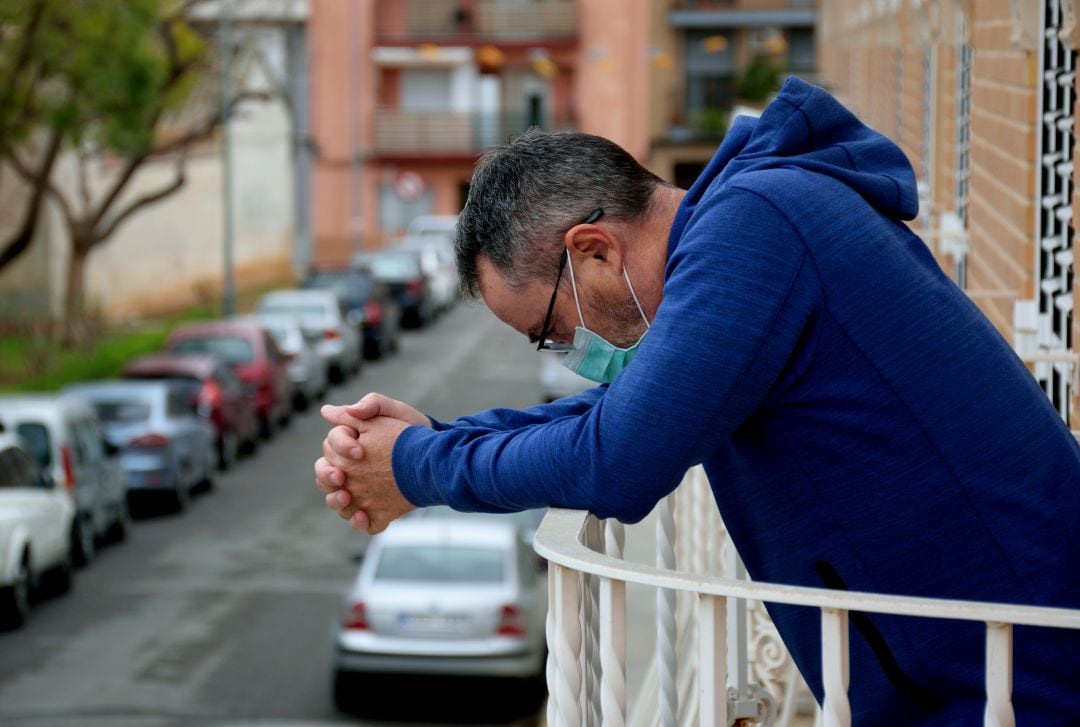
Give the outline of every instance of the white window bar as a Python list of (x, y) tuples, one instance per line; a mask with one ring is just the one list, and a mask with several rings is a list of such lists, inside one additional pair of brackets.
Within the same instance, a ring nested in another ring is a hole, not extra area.
[[(1075, 85), (1076, 52), (1065, 46), (1058, 35), (1064, 23), (1060, 0), (1040, 0), (1040, 27), (1039, 54), (1040, 82), (1037, 89), (1039, 114), (1038, 135), (1040, 165), (1036, 176), (1037, 214), (1035, 274), (1035, 301), (1037, 313), (1036, 343), (1039, 353), (1066, 354), (1072, 351), (1072, 256), (1073, 237), (1072, 218)], [(1068, 422), (1072, 388), (1070, 372), (1062, 365), (1043, 363), (1035, 366), (1035, 376), (1063, 418)]]

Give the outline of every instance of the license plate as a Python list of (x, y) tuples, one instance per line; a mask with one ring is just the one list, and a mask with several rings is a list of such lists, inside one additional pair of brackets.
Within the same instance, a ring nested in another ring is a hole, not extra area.
[(398, 619), (398, 625), (401, 632), (418, 633), (447, 633), (452, 634), (463, 633), (467, 628), (467, 621), (459, 617), (418, 615), (401, 614)]

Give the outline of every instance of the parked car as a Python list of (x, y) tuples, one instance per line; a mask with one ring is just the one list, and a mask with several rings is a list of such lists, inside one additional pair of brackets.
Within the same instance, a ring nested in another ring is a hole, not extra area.
[(355, 326), (347, 321), (347, 313), (335, 294), (327, 290), (278, 290), (264, 294), (255, 305), (255, 313), (291, 314), (298, 317), (304, 330), (319, 338), (315, 350), (327, 361), (329, 381), (339, 383), (360, 370), (361, 363), (359, 335)]
[(354, 267), (369, 271), (376, 280), (386, 285), (401, 309), (401, 322), (403, 326), (420, 327), (430, 322), (434, 318), (435, 306), (430, 283), (422, 268), (419, 253), (409, 250), (390, 249), (386, 250), (362, 252), (356, 255), (353, 260)]
[(397, 244), (398, 249), (413, 251), (419, 255), (421, 267), (429, 282), (435, 308), (438, 313), (447, 310), (457, 301), (459, 288), (457, 267), (452, 246), (445, 241), (433, 236), (426, 237), (404, 237)]
[(261, 324), (224, 321), (185, 324), (173, 331), (163, 346), (163, 352), (182, 355), (195, 354), (208, 354), (217, 356), (231, 366), (242, 383), (253, 389), (261, 434), (268, 440), (277, 429), (289, 422), (292, 410), (292, 385), (287, 368), (287, 361), (272, 335)]
[(288, 373), (293, 386), (293, 407), (300, 410), (307, 408), (308, 404), (325, 396), (328, 384), (326, 361), (316, 352), (315, 347), (321, 337), (303, 329), (297, 316), (285, 314), (255, 314), (246, 316), (238, 316), (231, 319), (240, 322), (253, 322), (264, 327), (275, 339), (286, 360)]
[(531, 552), (512, 523), (475, 519), (404, 519), (373, 539), (354, 584), (344, 599), (336, 639), (334, 694), (339, 707), (346, 709), (357, 689), (363, 686), (356, 676), (367, 674), (426, 675), (461, 675), (507, 678), (516, 683), (541, 684), (545, 667), (545, 638), (546, 590)]
[(305, 289), (325, 289), (334, 292), (346, 310), (348, 319), (360, 325), (362, 336), (361, 347), (365, 359), (376, 359), (398, 349), (400, 314), (399, 307), (385, 284), (375, 281), (369, 272), (357, 269), (313, 270), (300, 285)]
[(215, 429), (209, 419), (198, 413), (200, 384), (193, 380), (124, 380), (89, 382), (68, 387), (63, 392), (78, 395), (91, 403), (101, 420), (107, 441), (120, 453), (120, 463), (127, 476), (129, 495), (167, 494), (177, 510), (184, 510), (195, 487), (211, 488), (217, 458)]
[(417, 215), (409, 224), (406, 231), (406, 236), (418, 238), (438, 240), (452, 248), (456, 233), (458, 215)]
[(566, 368), (562, 363), (564, 353), (546, 352), (541, 356), (539, 372), (539, 382), (542, 400), (548, 403), (564, 397), (573, 395), (597, 385), (596, 384)]
[(230, 366), (217, 357), (208, 355), (179, 355), (160, 354), (134, 359), (123, 369), (122, 376), (127, 379), (183, 379), (198, 382), (198, 411), (214, 425), (219, 468), (224, 470), (234, 465), (240, 451), (253, 451), (257, 446), (258, 422), (253, 395), (248, 394)]
[(519, 535), (526, 544), (531, 547), (534, 536), (547, 512), (546, 508), (538, 508), (515, 512), (505, 513), (474, 513), (457, 511), (447, 506), (439, 505), (419, 508), (413, 511), (407, 516), (407, 520), (422, 520), (433, 521), (442, 520), (507, 522), (517, 529)]
[(75, 511), (70, 495), (47, 471), (41, 469), (13, 434), (0, 433), (0, 627), (11, 628), (21, 626), (29, 617), (32, 593), (44, 584), (47, 576), (54, 576), (54, 590), (63, 593), (71, 585), (71, 540)]
[(126, 494), (126, 477), (112, 449), (107, 446), (96, 414), (87, 402), (74, 396), (40, 395), (15, 395), (0, 397), (0, 428), (20, 437), (26, 450), (51, 477), (72, 495), (76, 513), (71, 532), (72, 560), (75, 565), (85, 565), (92, 560), (99, 542), (122, 540), (125, 536), (130, 522)]

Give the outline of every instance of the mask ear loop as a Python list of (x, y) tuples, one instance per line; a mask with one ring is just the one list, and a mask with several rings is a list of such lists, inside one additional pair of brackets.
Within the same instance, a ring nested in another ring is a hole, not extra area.
[(624, 265), (623, 270), (624, 277), (628, 285), (633, 300), (646, 326), (647, 331), (651, 327), (648, 319), (644, 312), (632, 285), (625, 266)]
[(578, 293), (576, 289), (576, 282), (573, 269), (572, 258), (568, 249), (566, 252), (572, 287), (576, 307), (582, 327), (588, 330), (586, 325), (584, 323), (581, 306), (579, 302)]

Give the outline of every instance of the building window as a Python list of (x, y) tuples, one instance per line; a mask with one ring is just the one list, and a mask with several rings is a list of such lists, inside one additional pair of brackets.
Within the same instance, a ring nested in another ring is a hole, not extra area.
[(955, 198), (956, 213), (962, 225), (963, 237), (954, 251), (954, 277), (959, 287), (963, 289), (967, 288), (967, 263), (968, 247), (967, 240), (970, 175), (971, 82), (972, 62), (972, 47), (965, 42), (966, 28), (963, 12), (958, 11), (957, 101), (956, 183)]
[(813, 74), (816, 70), (816, 55), (814, 33), (813, 29), (794, 28), (787, 31), (788, 69), (791, 73), (799, 75)]
[(691, 124), (710, 113), (730, 111), (736, 101), (734, 35), (730, 32), (691, 31), (686, 34), (685, 44), (686, 100), (687, 117)]

